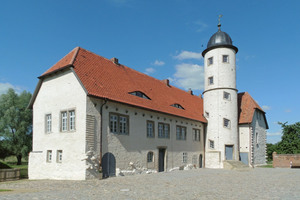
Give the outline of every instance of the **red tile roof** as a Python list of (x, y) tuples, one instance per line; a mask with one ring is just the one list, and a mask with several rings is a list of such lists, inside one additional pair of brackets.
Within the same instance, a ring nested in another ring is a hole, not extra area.
[[(47, 75), (64, 68), (68, 65), (74, 67), (75, 72), (90, 96), (94, 96), (100, 98), (106, 98), (110, 100), (131, 105), (186, 118), (203, 122), (207, 122), (203, 115), (203, 99), (200, 97), (192, 95), (189, 93), (173, 86), (169, 86), (164, 82), (139, 72), (123, 65), (119, 65), (112, 62), (112, 61), (81, 48), (77, 47), (44, 73), (41, 78)], [(140, 91), (147, 95), (151, 100), (145, 99), (129, 94), (129, 92)], [(184, 109), (177, 108), (170, 106), (174, 104), (180, 104)]]
[(243, 92), (245, 93), (239, 93), (238, 96), (239, 122), (239, 124), (247, 124), (252, 122), (254, 113), (256, 109), (260, 111), (264, 114), (264, 116), (266, 123), (266, 124), (268, 128), (267, 122), (265, 117), (265, 113), (263, 110), (251, 96), (248, 92)]

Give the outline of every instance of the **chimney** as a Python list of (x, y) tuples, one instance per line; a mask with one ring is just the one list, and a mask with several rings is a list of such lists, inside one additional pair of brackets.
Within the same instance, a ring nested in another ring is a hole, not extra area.
[(117, 58), (114, 57), (110, 59), (114, 64), (119, 65), (119, 62)]
[(192, 95), (193, 95), (193, 92), (191, 88), (189, 88), (188, 93)]
[(163, 84), (164, 83), (169, 87), (170, 87), (169, 80), (167, 79), (162, 80)]

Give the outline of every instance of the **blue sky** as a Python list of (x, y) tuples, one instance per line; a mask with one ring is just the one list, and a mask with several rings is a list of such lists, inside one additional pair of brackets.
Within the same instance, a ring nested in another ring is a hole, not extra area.
[(81, 0), (32, 0), (22, 1), (24, 0), (1, 1), (0, 18), (0, 94), (5, 92), (10, 86), (18, 91), (26, 90), (32, 93), (38, 81), (37, 77), (45, 71), (75, 47), (79, 46), (107, 58), (117, 57), (120, 63), (159, 79), (170, 79), (172, 85), (185, 89), (192, 88), (197, 95), (201, 94), (203, 90), (203, 60), (201, 53), (205, 48), (210, 37), (217, 31), (218, 15), (222, 14), (222, 30), (230, 35), (234, 45), (240, 49), (237, 55), (237, 87), (240, 92), (248, 91), (252, 96), (266, 112), (269, 126), (267, 141), (273, 143), (279, 141), (281, 137), (281, 128), (276, 122), (283, 122), (294, 123), (299, 121), (300, 101), (299, 83), (300, 65), (299, 59), (300, 49), (300, 1), (258, 0), (245, 1), (235, 0), (228, 1), (218, 0), (213, 1), (201, 0), (94, 0), (85, 1)]

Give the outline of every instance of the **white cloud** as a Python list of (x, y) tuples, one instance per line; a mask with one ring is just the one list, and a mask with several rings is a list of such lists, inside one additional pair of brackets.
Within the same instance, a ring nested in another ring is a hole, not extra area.
[(197, 32), (201, 32), (205, 30), (208, 26), (208, 25), (204, 23), (200, 20), (196, 21), (195, 23), (197, 27)]
[(198, 59), (198, 60), (202, 59), (202, 54), (200, 53), (188, 51), (181, 51), (181, 53), (176, 56), (174, 56), (174, 58), (179, 60), (192, 59)]
[(271, 133), (267, 132), (267, 136), (281, 136), (283, 134), (280, 132)]
[(156, 70), (153, 68), (148, 68), (145, 70), (145, 74), (149, 74), (148, 75), (155, 72)]
[(262, 108), (264, 111), (271, 110), (271, 107), (266, 105), (263, 105)]
[(156, 61), (152, 64), (156, 66), (161, 66), (165, 65), (165, 62), (158, 60), (154, 60)]
[(0, 95), (6, 93), (9, 88), (11, 88), (15, 90), (17, 92), (15, 93), (20, 93), (22, 89), (21, 88), (17, 86), (13, 86), (12, 84), (8, 83), (0, 83)]
[(286, 109), (285, 111), (286, 113), (290, 113), (292, 111), (290, 109)]
[(181, 63), (183, 64), (180, 64), (176, 65), (176, 71), (172, 78), (169, 78), (172, 83), (177, 86), (186, 89), (184, 90), (188, 90), (190, 88), (193, 90), (203, 90), (204, 86), (204, 71), (203, 66), (202, 66), (195, 64)]

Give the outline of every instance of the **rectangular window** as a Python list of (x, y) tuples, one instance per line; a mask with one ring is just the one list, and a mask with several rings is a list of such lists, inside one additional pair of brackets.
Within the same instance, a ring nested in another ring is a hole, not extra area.
[(71, 131), (75, 130), (75, 111), (73, 110), (71, 111), (69, 111), (69, 130)]
[(161, 138), (168, 138), (170, 137), (169, 130), (169, 124), (163, 123), (158, 123), (158, 137)]
[(51, 133), (52, 129), (52, 115), (51, 114), (47, 114), (46, 117), (46, 133)]
[(225, 118), (223, 118), (223, 126), (227, 128), (230, 128), (230, 120)]
[(57, 162), (61, 163), (62, 161), (62, 150), (57, 150)]
[(214, 80), (213, 77), (214, 76), (208, 78), (208, 85), (213, 85), (214, 84)]
[(154, 155), (153, 157), (153, 152), (148, 152), (147, 157), (147, 162), (153, 162), (154, 158), (153, 160)]
[(128, 135), (129, 135), (129, 117), (125, 115), (116, 114), (114, 113), (110, 113), (110, 123), (109, 121), (110, 128), (110, 132), (115, 134)]
[(68, 130), (67, 125), (68, 116), (66, 111), (62, 112), (61, 113), (61, 130), (63, 131), (67, 131)]
[(147, 121), (147, 137), (154, 138), (154, 122), (152, 121)]
[(182, 161), (183, 163), (187, 163), (187, 152), (183, 152), (183, 157)]
[(212, 149), (214, 149), (214, 141), (213, 140), (209, 140), (209, 147)]
[(208, 58), (208, 66), (213, 64), (213, 57), (209, 57), (211, 58)]
[(186, 127), (182, 126), (176, 126), (176, 139), (179, 140), (186, 140)]
[(47, 150), (47, 159), (46, 157), (47, 162), (52, 162), (52, 150)]
[(193, 129), (193, 141), (200, 141), (200, 129)]
[(229, 56), (227, 55), (223, 55), (223, 63), (229, 63)]
[(230, 93), (226, 92), (223, 93), (223, 98), (227, 100), (231, 100), (231, 96)]

